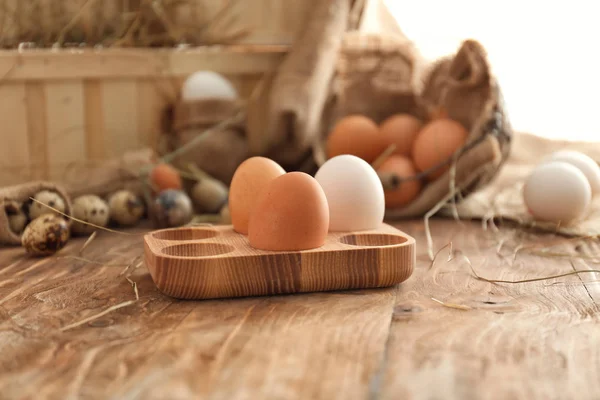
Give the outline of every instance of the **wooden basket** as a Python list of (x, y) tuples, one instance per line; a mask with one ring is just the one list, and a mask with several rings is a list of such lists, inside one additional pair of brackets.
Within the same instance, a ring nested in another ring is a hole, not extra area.
[[(0, 187), (41, 179), (47, 179), (64, 182), (72, 171), (93, 167), (104, 160), (118, 157), (129, 151), (157, 145), (162, 129), (162, 118), (165, 107), (177, 98), (183, 81), (188, 75), (199, 70), (211, 70), (225, 75), (236, 87), (242, 99), (246, 99), (265, 75), (274, 73), (301, 30), (312, 7), (309, 0), (250, 0), (235, 3), (236, 18), (250, 33), (236, 46), (212, 46), (184, 49), (82, 49), (78, 48), (9, 50), (0, 51), (0, 119), (3, 123), (0, 134)], [(382, 0), (362, 0), (367, 14), (379, 22), (383, 5)], [(223, 3), (219, 1), (205, 1), (209, 15), (217, 13)], [(6, 21), (9, 15), (0, 9), (0, 21)], [(261, 138), (248, 137), (249, 146)], [(20, 0), (8, 0), (16, 7)], [(177, 18), (192, 18), (184, 15)]]
[(242, 98), (247, 97), (264, 74), (272, 72), (280, 62), (287, 50), (287, 46), (257, 46), (248, 45), (224, 48), (199, 48), (191, 50), (112, 50), (92, 51), (53, 50), (0, 51), (0, 120), (4, 122), (0, 132), (0, 187), (38, 179), (62, 180), (71, 168), (80, 168), (98, 161), (116, 157), (128, 151), (156, 145), (161, 131), (161, 119), (165, 107), (177, 98), (183, 80), (190, 74), (201, 69), (217, 71), (228, 77), (237, 88)]

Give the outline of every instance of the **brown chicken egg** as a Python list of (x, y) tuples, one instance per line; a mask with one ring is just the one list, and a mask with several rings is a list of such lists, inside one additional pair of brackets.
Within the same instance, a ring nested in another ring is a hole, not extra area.
[(379, 128), (375, 122), (365, 116), (359, 115), (350, 115), (339, 120), (331, 132), (327, 140), (327, 157), (332, 158), (339, 155), (343, 155), (347, 154), (357, 156), (371, 164), (386, 148), (386, 144), (383, 138), (380, 134)]
[(234, 174), (230, 187), (228, 203), (230, 215), (234, 229), (237, 233), (247, 234), (250, 216), (256, 205), (259, 196), (263, 189), (274, 179), (286, 173), (281, 166), (271, 159), (263, 157), (251, 157), (238, 166)]
[(175, 168), (168, 164), (157, 164), (152, 170), (150, 174), (150, 180), (155, 190), (159, 193), (165, 190), (169, 189), (182, 190), (182, 180), (179, 173)]
[(393, 154), (409, 157), (411, 156), (412, 148), (415, 140), (419, 132), (423, 125), (419, 119), (409, 114), (396, 114), (385, 120), (380, 126), (380, 132), (387, 146), (394, 144), (396, 147)]
[[(390, 209), (403, 207), (409, 204), (417, 198), (422, 188), (422, 183), (418, 180), (402, 181), (397, 189), (391, 190), (384, 190), (386, 208)], [(378, 170), (379, 175), (387, 173), (394, 174), (400, 178), (407, 178), (417, 175), (417, 171), (412, 161), (408, 158), (394, 155), (390, 157), (382, 164)]]
[[(460, 149), (466, 142), (468, 136), (468, 132), (463, 125), (450, 119), (442, 118), (433, 121), (424, 126), (414, 142), (412, 154), (414, 162), (419, 171), (425, 171), (450, 159), (456, 151)], [(445, 166), (434, 171), (428, 175), (428, 180), (434, 180), (440, 177), (450, 168), (450, 164)]]
[(262, 250), (275, 251), (297, 251), (317, 248), (324, 245), (329, 228), (329, 208), (326, 196), (319, 183), (311, 176), (302, 172), (290, 172), (275, 179), (267, 186), (261, 195), (255, 210), (250, 217), (249, 230), (249, 242), (252, 247)]

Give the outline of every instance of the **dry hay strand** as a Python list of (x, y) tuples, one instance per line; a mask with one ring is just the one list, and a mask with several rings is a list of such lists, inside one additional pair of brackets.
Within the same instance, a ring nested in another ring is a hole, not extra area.
[(469, 306), (451, 303), (445, 302), (438, 299), (432, 297), (431, 300), (432, 300), (441, 305), (447, 308), (456, 309), (465, 311), (472, 310), (473, 308)]
[(186, 44), (194, 46), (235, 43), (249, 34), (247, 27), (241, 25), (239, 16), (234, 13), (235, 0), (225, 1), (220, 8), (216, 10), (199, 0), (140, 0), (133, 2), (124, 2), (120, 0), (72, 0), (68, 1), (48, 0), (0, 0), (0, 48), (17, 48), (23, 43), (28, 43), (30, 47), (95, 46), (130, 47), (162, 47)]
[(114, 230), (109, 228), (100, 226), (74, 217), (67, 214), (55, 208), (36, 199), (30, 196), (29, 199), (45, 207), (50, 209), (66, 218), (76, 221), (85, 225), (91, 226), (97, 229), (102, 230), (113, 233), (125, 235), (130, 235), (135, 236), (140, 234), (133, 233)]

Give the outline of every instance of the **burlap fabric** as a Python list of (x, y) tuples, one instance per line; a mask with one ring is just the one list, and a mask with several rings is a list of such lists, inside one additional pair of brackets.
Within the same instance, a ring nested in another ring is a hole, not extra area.
[(69, 195), (74, 198), (81, 195), (92, 194), (105, 197), (116, 191), (124, 189), (130, 190), (139, 195), (144, 192), (145, 185), (143, 173), (157, 161), (154, 151), (148, 147), (141, 149), (127, 152), (120, 157), (104, 161), (90, 162), (80, 165), (76, 163), (66, 171), (61, 181)]
[[(401, 218), (422, 216), (450, 195), (460, 192), (464, 196), (482, 187), (494, 177), (509, 153), (512, 131), (506, 117), (499, 87), (490, 70), (485, 51), (478, 42), (471, 40), (465, 41), (455, 55), (441, 59), (425, 70), (421, 70), (419, 57), (410, 41), (399, 38), (354, 34), (347, 36), (339, 58), (334, 96), (334, 104), (330, 116), (323, 116), (330, 121), (326, 127), (324, 140), (333, 123), (343, 116), (358, 113), (369, 116), (378, 123), (395, 113), (410, 113), (426, 121), (441, 112), (449, 117), (462, 123), (470, 132), (466, 145), (453, 160), (447, 161), (455, 166), (433, 182), (428, 182), (418, 197), (410, 204), (400, 209), (387, 210), (387, 218)], [(415, 76), (423, 76), (421, 83)]]
[[(57, 192), (63, 199), (65, 203), (65, 214), (71, 215), (71, 200), (64, 188), (54, 183), (38, 181), (9, 187), (0, 188), (0, 245), (21, 245), (21, 236), (11, 231), (6, 210), (7, 206), (16, 206), (28, 202), (30, 197), (32, 197), (39, 192), (43, 190), (51, 190)], [(70, 220), (67, 221), (70, 225)]]
[(323, 114), (331, 91), (331, 85), (345, 32), (357, 26), (359, 22), (357, 15), (361, 14), (363, 2), (348, 0), (323, 0), (314, 3), (314, 7), (300, 37), (296, 40), (288, 54), (278, 69), (271, 87), (265, 129), (271, 145), (266, 155), (283, 165), (287, 169), (298, 169), (310, 155), (313, 143), (318, 137), (321, 131)]
[(183, 170), (188, 170), (189, 164), (192, 163), (215, 178), (229, 184), (238, 165), (249, 156), (249, 150), (244, 128), (245, 118), (240, 118), (227, 124), (221, 129), (212, 129), (215, 125), (233, 119), (239, 114), (243, 106), (239, 101), (215, 99), (207, 99), (190, 102), (179, 101), (174, 105), (172, 119), (170, 123), (172, 133), (170, 147), (171, 151), (181, 148), (202, 134), (201, 140), (180, 154), (172, 160), (172, 164)]

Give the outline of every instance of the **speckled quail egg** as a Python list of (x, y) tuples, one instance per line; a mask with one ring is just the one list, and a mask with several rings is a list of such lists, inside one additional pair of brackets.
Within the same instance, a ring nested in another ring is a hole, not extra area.
[(139, 222), (143, 215), (145, 209), (143, 201), (131, 191), (125, 190), (120, 190), (111, 195), (108, 202), (110, 213), (110, 218), (115, 222), (123, 226), (132, 226)]
[(42, 256), (51, 255), (57, 252), (64, 247), (69, 239), (70, 235), (69, 227), (65, 219), (59, 216), (51, 214), (44, 214), (31, 222), (25, 229), (22, 236), (22, 245), (29, 254), (37, 256)]
[(218, 213), (219, 211), (228, 200), (228, 190), (227, 186), (218, 180), (210, 178), (204, 178), (194, 185), (191, 192), (191, 197), (195, 205), (204, 212), (209, 213)]
[(27, 216), (23, 210), (21, 205), (17, 203), (12, 203), (14, 204), (9, 204), (5, 207), (5, 211), (8, 218), (9, 226), (12, 232), (17, 234), (21, 234), (27, 224), (28, 219)]
[[(73, 202), (73, 217), (86, 222), (99, 226), (104, 227), (108, 224), (109, 218), (109, 208), (107, 203), (99, 197), (95, 195), (86, 195), (76, 198)], [(90, 234), (97, 229), (96, 227), (82, 223), (74, 220), (71, 228), (73, 233), (80, 235)]]
[(182, 226), (190, 222), (193, 217), (193, 209), (191, 199), (182, 191), (170, 189), (162, 192), (157, 196), (154, 202), (154, 213), (155, 223), (162, 228)]
[(32, 220), (42, 215), (47, 214), (56, 214), (54, 211), (44, 205), (47, 205), (64, 213), (66, 209), (65, 202), (61, 195), (54, 191), (48, 190), (44, 190), (39, 192), (32, 197), (38, 202), (32, 202), (29, 208), (29, 216)]

